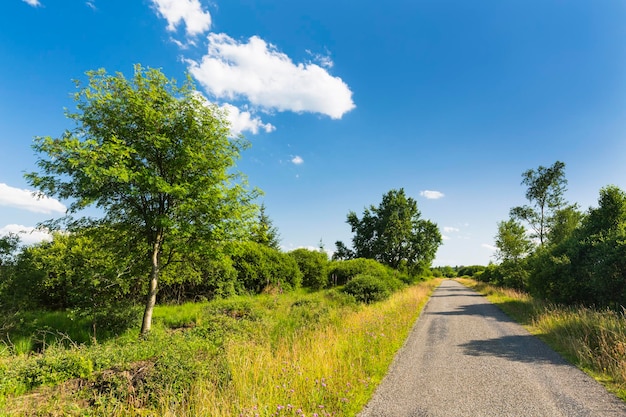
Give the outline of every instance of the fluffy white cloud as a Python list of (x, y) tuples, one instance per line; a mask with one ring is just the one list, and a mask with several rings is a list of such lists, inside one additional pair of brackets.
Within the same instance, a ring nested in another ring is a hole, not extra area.
[(21, 243), (28, 245), (38, 243), (44, 241), (51, 241), (52, 237), (50, 233), (45, 230), (38, 229), (34, 227), (20, 225), (14, 224), (10, 224), (0, 228), (0, 236), (5, 236), (11, 233), (19, 236)]
[(295, 63), (285, 54), (278, 51), (276, 47), (255, 36), (251, 37), (247, 42), (239, 42), (225, 34), (212, 34), (208, 36), (208, 53), (199, 61), (189, 60), (189, 71), (210, 94), (218, 98), (228, 99), (243, 98), (255, 106), (270, 110), (319, 113), (327, 115), (334, 119), (339, 119), (347, 112), (355, 107), (349, 87), (340, 78), (330, 75), (327, 70), (314, 63)]
[(299, 165), (304, 163), (304, 161), (301, 157), (296, 155), (296, 156), (291, 159), (291, 162), (296, 165)]
[(261, 119), (252, 115), (249, 111), (243, 111), (237, 107), (229, 103), (225, 103), (220, 107), (226, 111), (227, 117), (231, 124), (231, 132), (233, 136), (237, 136), (245, 131), (249, 131), (253, 134), (257, 134), (259, 130), (263, 130), (268, 133), (274, 131), (275, 127), (269, 123), (263, 123)]
[(152, 0), (160, 15), (168, 21), (167, 29), (170, 31), (175, 31), (177, 26), (183, 21), (186, 27), (186, 31), (188, 35), (197, 35), (205, 32), (210, 29), (212, 21), (210, 13), (203, 10), (199, 0)]
[(41, 2), (40, 4), (39, 0), (22, 0), (26, 3), (34, 7), (36, 7), (41, 6)]
[(4, 183), (0, 183), (0, 206), (7, 206), (27, 210), (32, 212), (48, 214), (55, 212), (61, 213), (65, 213), (66, 207), (57, 200), (49, 197), (37, 197), (33, 191), (11, 187)]
[(485, 248), (492, 251), (497, 251), (498, 249), (498, 248), (492, 245), (486, 244), (482, 244), (481, 247)]
[(429, 190), (425, 190), (420, 192), (420, 195), (428, 199), (439, 199), (444, 197), (444, 195), (442, 192)]
[(447, 226), (443, 228), (443, 229), (445, 233), (458, 232), (460, 231), (460, 229), (453, 227), (449, 227)]

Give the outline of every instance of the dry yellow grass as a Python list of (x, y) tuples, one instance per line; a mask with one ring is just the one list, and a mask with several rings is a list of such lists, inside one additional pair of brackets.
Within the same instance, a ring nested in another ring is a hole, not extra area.
[(267, 341), (250, 340), (232, 341), (227, 345), (226, 352), (231, 381), (221, 388), (206, 382), (196, 384), (187, 402), (174, 408), (164, 406), (163, 413), (169, 415), (192, 415), (217, 417), (240, 416), (353, 416), (365, 405), (377, 385), (385, 374), (397, 351), (402, 345), (432, 290), (441, 282), (431, 281), (407, 289), (394, 295), (388, 301), (358, 308), (326, 326), (303, 331), (293, 337), (285, 337), (274, 347)]

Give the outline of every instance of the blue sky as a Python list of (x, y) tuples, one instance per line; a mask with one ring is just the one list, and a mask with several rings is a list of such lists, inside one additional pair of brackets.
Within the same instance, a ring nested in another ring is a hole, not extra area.
[[(33, 200), (22, 174), (36, 169), (36, 157), (31, 148), (33, 136), (58, 136), (72, 124), (64, 117), (64, 108), (72, 106), (73, 79), (84, 79), (85, 71), (99, 68), (131, 75), (135, 63), (162, 69), (168, 77), (181, 80), (190, 72), (202, 94), (229, 110), (234, 133), (241, 133), (253, 144), (237, 164), (252, 185), (262, 189), (267, 212), (280, 232), (284, 250), (317, 246), (320, 240), (330, 250), (336, 240), (351, 241), (350, 227), (344, 222), (350, 209), (360, 214), (367, 205), (378, 204), (386, 191), (402, 188), (417, 201), (423, 216), (437, 223), (445, 237), (434, 264), (439, 265), (487, 264), (492, 258), (497, 222), (506, 219), (510, 208), (525, 203), (521, 172), (560, 160), (565, 162), (569, 184), (566, 198), (585, 209), (596, 204), (599, 189), (612, 183), (626, 190), (626, 3), (619, 0), (592, 1), (538, 0), (406, 0), (374, 1), (200, 0), (4, 0), (0, 6), (0, 232), (32, 229), (37, 223), (62, 214), (65, 203), (53, 199)], [(42, 234), (24, 235), (24, 241), (40, 239)]]

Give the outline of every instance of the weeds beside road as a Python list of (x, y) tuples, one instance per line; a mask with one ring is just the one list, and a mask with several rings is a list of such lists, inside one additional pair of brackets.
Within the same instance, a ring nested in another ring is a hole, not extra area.
[(206, 303), (159, 307), (155, 312), (155, 327), (147, 339), (137, 339), (135, 328), (117, 338), (90, 345), (50, 345), (41, 353), (17, 354), (10, 349), (0, 350), (0, 409), (9, 415), (102, 415), (113, 416), (136, 415), (205, 416), (353, 416), (363, 407), (386, 372), (397, 351), (402, 345), (429, 296), (441, 280), (433, 280), (406, 288), (385, 301), (369, 305), (358, 305), (334, 290), (311, 293), (270, 294), (254, 297), (242, 297)]

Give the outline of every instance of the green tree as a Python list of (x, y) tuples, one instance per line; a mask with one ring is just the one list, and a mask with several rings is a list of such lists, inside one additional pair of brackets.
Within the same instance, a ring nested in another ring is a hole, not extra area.
[(30, 173), (25, 176), (32, 185), (43, 193), (73, 200), (68, 212), (73, 214), (92, 204), (104, 211), (103, 222), (123, 229), (131, 235), (140, 237), (148, 249), (145, 255), (150, 267), (145, 308), (140, 334), (145, 334), (150, 331), (160, 273), (164, 267), (185, 253), (213, 241), (221, 241), (242, 231), (242, 223), (249, 220), (251, 201), (256, 195), (248, 190), (240, 175), (231, 170), (246, 144), (239, 138), (230, 139), (229, 124), (221, 111), (198, 94), (190, 78), (180, 87), (156, 69), (145, 69), (136, 64), (133, 78), (129, 81), (120, 73), (109, 75), (103, 70), (87, 72), (89, 83), (83, 87), (80, 82), (75, 82), (79, 91), (74, 95), (77, 110), (66, 115), (76, 123), (74, 130), (67, 130), (60, 138), (37, 137), (33, 148), (43, 156), (37, 161), (42, 173)]
[(354, 252), (350, 249), (341, 241), (336, 241), (335, 244), (336, 248), (332, 256), (332, 260), (347, 260), (352, 259), (355, 257)]
[(314, 251), (303, 248), (299, 248), (289, 252), (289, 255), (293, 257), (297, 263), (299, 270), (303, 273), (302, 282), (302, 286), (317, 290), (327, 287), (329, 283), (327, 271), (328, 263), (328, 257), (326, 253), (321, 251)]
[(252, 227), (252, 241), (272, 248), (278, 250), (280, 249), (280, 237), (277, 229), (265, 211), (265, 205), (261, 204), (258, 214), (256, 223)]
[(554, 219), (554, 213), (566, 205), (563, 196), (566, 190), (567, 181), (564, 172), (565, 164), (557, 160), (552, 166), (548, 167), (539, 166), (537, 170), (532, 169), (525, 171), (522, 175), (523, 179), (522, 184), (527, 186), (526, 197), (530, 205), (519, 206), (511, 209), (511, 216), (528, 223), (534, 232), (534, 237), (538, 238), (542, 246), (545, 242), (549, 231)]
[(505, 261), (518, 261), (526, 256), (532, 251), (533, 247), (532, 241), (527, 237), (526, 230), (523, 225), (518, 222), (514, 219), (510, 219), (498, 223), (498, 229), (495, 244), (498, 249), (495, 255), (498, 260)]
[(589, 210), (589, 214), (585, 220), (583, 227), (586, 235), (591, 235), (604, 234), (617, 231), (622, 230), (626, 227), (626, 193), (615, 186), (608, 186), (601, 189), (597, 208), (593, 208)]
[(18, 235), (14, 233), (10, 233), (0, 237), (0, 267), (5, 266), (12, 263), (15, 255), (20, 243), (20, 239)]
[(406, 268), (410, 271), (417, 272), (429, 267), (442, 240), (440, 233), (435, 223), (420, 218), (421, 214), (414, 199), (407, 197), (403, 189), (390, 191), (385, 194), (379, 206), (371, 206), (363, 211), (363, 216), (360, 220), (354, 212), (350, 212), (347, 217), (347, 222), (351, 227), (354, 234), (353, 243), (355, 257), (374, 259), (384, 264), (396, 269)]
[(548, 240), (552, 245), (557, 245), (569, 238), (581, 224), (584, 218), (583, 213), (579, 211), (577, 205), (573, 204), (558, 210), (554, 212), (554, 214), (551, 227), (547, 234)]
[(8, 296), (7, 290), (14, 278), (16, 256), (18, 256), (18, 250), (20, 242), (19, 235), (12, 233), (8, 233), (10, 234), (0, 237), (0, 306), (4, 307), (0, 309), (1, 310), (6, 310), (10, 307), (15, 306), (12, 302), (12, 297)]

